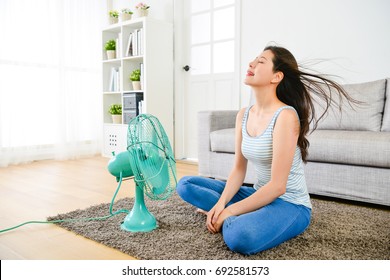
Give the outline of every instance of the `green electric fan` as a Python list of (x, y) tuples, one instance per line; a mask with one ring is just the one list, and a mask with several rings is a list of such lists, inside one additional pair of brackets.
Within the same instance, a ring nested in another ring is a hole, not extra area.
[(134, 232), (146, 232), (154, 230), (157, 226), (156, 218), (149, 212), (145, 204), (144, 193), (152, 200), (165, 200), (172, 194), (176, 186), (177, 181), (176, 176), (176, 165), (170, 143), (165, 131), (159, 121), (155, 116), (148, 114), (142, 114), (131, 120), (128, 126), (127, 143), (127, 151), (117, 154), (109, 161), (108, 168), (109, 172), (116, 177), (120, 185), (124, 178), (133, 176), (136, 185), (134, 205), (132, 209), (125, 218), (121, 226), (123, 230)]

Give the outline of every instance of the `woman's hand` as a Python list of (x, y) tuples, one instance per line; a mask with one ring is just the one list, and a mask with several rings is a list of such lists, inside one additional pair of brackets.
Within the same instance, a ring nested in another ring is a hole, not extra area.
[(225, 206), (222, 202), (218, 201), (214, 206), (208, 213), (207, 216), (206, 225), (208, 230), (212, 233), (216, 233), (219, 232), (215, 229), (214, 224), (218, 219), (219, 216), (223, 210), (224, 210)]
[(214, 234), (220, 232), (223, 224), (224, 220), (232, 215), (228, 208), (225, 208), (224, 204), (219, 202), (208, 212), (207, 217), (206, 226), (209, 231)]

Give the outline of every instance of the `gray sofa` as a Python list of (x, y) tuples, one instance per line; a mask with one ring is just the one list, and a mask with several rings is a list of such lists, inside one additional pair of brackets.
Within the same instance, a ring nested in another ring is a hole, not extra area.
[[(305, 174), (309, 193), (326, 196), (390, 206), (390, 78), (366, 83), (347, 85), (343, 86), (350, 95), (365, 103), (352, 109), (346, 104), (341, 114), (335, 109), (329, 110), (325, 118), (320, 121), (317, 129), (308, 136), (310, 143), (308, 161), (305, 167)], [(198, 113), (199, 175), (225, 180), (228, 176), (234, 162), (234, 128), (237, 111), (204, 111)], [(256, 181), (253, 166), (248, 165), (245, 183), (252, 184)], [(323, 106), (320, 101), (316, 106), (316, 112), (321, 113)]]

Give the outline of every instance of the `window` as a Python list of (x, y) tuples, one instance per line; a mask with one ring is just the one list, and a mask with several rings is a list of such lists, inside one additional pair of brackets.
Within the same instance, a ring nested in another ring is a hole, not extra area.
[(99, 98), (101, 74), (100, 68), (101, 52), (101, 30), (106, 20), (105, 13), (106, 9), (104, 1), (86, 0), (81, 1), (75, 0), (1, 0), (0, 5), (0, 32), (1, 36), (0, 55), (0, 166), (43, 158), (74, 157), (83, 152), (94, 153), (98, 152), (101, 132), (99, 125), (101, 123)]
[[(218, 0), (211, 1), (207, 0), (191, 0), (191, 49), (192, 59), (191, 64), (193, 69), (192, 75), (227, 73), (235, 72), (235, 38), (236, 34), (235, 1), (231, 0), (226, 1)], [(211, 62), (209, 58), (213, 58)]]

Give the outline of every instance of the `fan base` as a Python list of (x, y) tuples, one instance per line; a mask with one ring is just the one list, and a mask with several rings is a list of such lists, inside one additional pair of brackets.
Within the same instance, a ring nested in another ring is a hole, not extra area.
[(154, 225), (152, 224), (149, 225), (143, 224), (136, 225), (127, 223), (124, 222), (121, 226), (121, 229), (126, 231), (133, 232), (148, 232), (152, 231), (158, 227), (156, 223)]
[(140, 206), (137, 202), (136, 205), (134, 205), (133, 209), (125, 218), (122, 224), (121, 225), (121, 229), (132, 232), (148, 232), (153, 230), (157, 228), (157, 223), (156, 219), (147, 209), (143, 203), (142, 202)]

